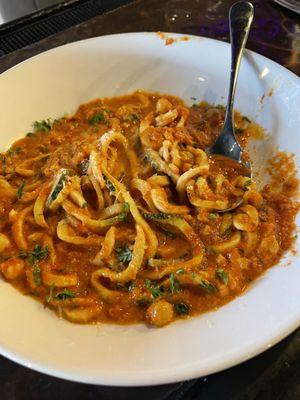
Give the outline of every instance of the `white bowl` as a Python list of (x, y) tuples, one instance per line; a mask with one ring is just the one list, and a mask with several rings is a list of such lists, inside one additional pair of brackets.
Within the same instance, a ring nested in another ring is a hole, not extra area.
[[(289, 253), (283, 261), (256, 281), (246, 293), (217, 311), (174, 323), (162, 329), (151, 329), (143, 325), (123, 326), (108, 325), (88, 326), (75, 325), (60, 319), (37, 302), (20, 294), (7, 283), (0, 281), (0, 350), (3, 355), (26, 366), (54, 376), (82, 382), (112, 385), (146, 385), (168, 383), (203, 376), (234, 365), (250, 358), (272, 346), (300, 325), (300, 268), (299, 261)], [(58, 117), (67, 112), (72, 112), (82, 103), (97, 97), (118, 95), (140, 89), (178, 95), (190, 104), (196, 101), (190, 98), (225, 104), (230, 66), (230, 49), (228, 44), (204, 38), (190, 36), (188, 41), (180, 41), (180, 35), (171, 34), (177, 41), (169, 46), (155, 33), (139, 33), (99, 37), (74, 43), (46, 52), (18, 65), (0, 76), (0, 129), (1, 133), (0, 146), (4, 148), (29, 130), (33, 121), (50, 117)], [(270, 132), (274, 141), (283, 149), (299, 154), (300, 144), (300, 80), (292, 73), (264, 57), (247, 51), (242, 63), (237, 92), (236, 107), (244, 114), (254, 119)], [(260, 145), (266, 155), (272, 141)]]

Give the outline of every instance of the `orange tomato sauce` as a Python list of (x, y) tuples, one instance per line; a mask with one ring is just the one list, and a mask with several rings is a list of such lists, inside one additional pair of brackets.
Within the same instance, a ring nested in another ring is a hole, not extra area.
[[(74, 115), (35, 123), (33, 131), (14, 143), (10, 149), (0, 155), (0, 270), (4, 278), (23, 293), (32, 296), (64, 318), (77, 323), (111, 322), (125, 324), (142, 321), (157, 326), (162, 326), (174, 320), (216, 309), (244, 292), (250, 283), (270, 267), (278, 263), (284, 253), (292, 247), (295, 234), (295, 217), (299, 207), (295, 200), (298, 184), (293, 157), (284, 153), (278, 153), (270, 160), (269, 183), (262, 190), (258, 190), (254, 181), (228, 169), (211, 168), (204, 151), (215, 141), (221, 129), (224, 118), (224, 108), (203, 103), (190, 107), (174, 96), (137, 92), (130, 95), (94, 100), (80, 106)], [(236, 112), (236, 133), (241, 146), (245, 147), (250, 139), (261, 132), (261, 128)], [(222, 212), (231, 197), (243, 197), (243, 202), (237, 209), (230, 212)]]

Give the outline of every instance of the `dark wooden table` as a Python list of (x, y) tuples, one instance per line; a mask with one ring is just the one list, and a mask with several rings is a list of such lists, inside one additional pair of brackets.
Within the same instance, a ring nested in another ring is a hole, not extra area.
[[(83, 400), (87, 399), (112, 400), (118, 399), (167, 400), (199, 399), (208, 400), (300, 400), (300, 329), (274, 347), (256, 358), (226, 371), (193, 381), (169, 385), (144, 388), (111, 388), (73, 383), (54, 378), (32, 371), (0, 357), (0, 400), (16, 400), (31, 399), (36, 400), (59, 399)], [(4, 57), (0, 61), (0, 72), (29, 57), (56, 46), (80, 39), (106, 34), (135, 31), (169, 31), (200, 35), (228, 41), (229, 33), (227, 20), (228, 10), (233, 1), (229, 0), (141, 0), (103, 15)], [(248, 47), (274, 60), (300, 75), (300, 16), (283, 9), (272, 1), (254, 0), (255, 10), (255, 19), (248, 43)]]

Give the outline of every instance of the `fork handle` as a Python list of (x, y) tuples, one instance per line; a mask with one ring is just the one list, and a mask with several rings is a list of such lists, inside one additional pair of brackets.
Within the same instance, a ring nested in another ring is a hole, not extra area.
[(228, 128), (234, 132), (233, 119), (233, 109), (236, 85), (241, 62), (242, 56), (249, 33), (254, 13), (253, 5), (249, 2), (241, 1), (232, 5), (229, 14), (230, 33), (231, 49), (231, 69), (229, 90), (226, 113), (224, 124)]

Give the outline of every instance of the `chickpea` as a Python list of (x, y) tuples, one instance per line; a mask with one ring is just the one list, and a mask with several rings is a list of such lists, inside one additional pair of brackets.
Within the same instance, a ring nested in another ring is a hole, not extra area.
[(171, 322), (172, 321), (174, 316), (174, 312), (172, 304), (171, 304), (164, 300), (159, 300), (155, 302), (147, 309), (146, 313), (146, 317), (149, 323), (158, 327), (161, 327)]
[(19, 278), (23, 272), (24, 266), (24, 261), (20, 259), (16, 258), (12, 258), (0, 264), (0, 269), (4, 276), (7, 280), (13, 280)]

